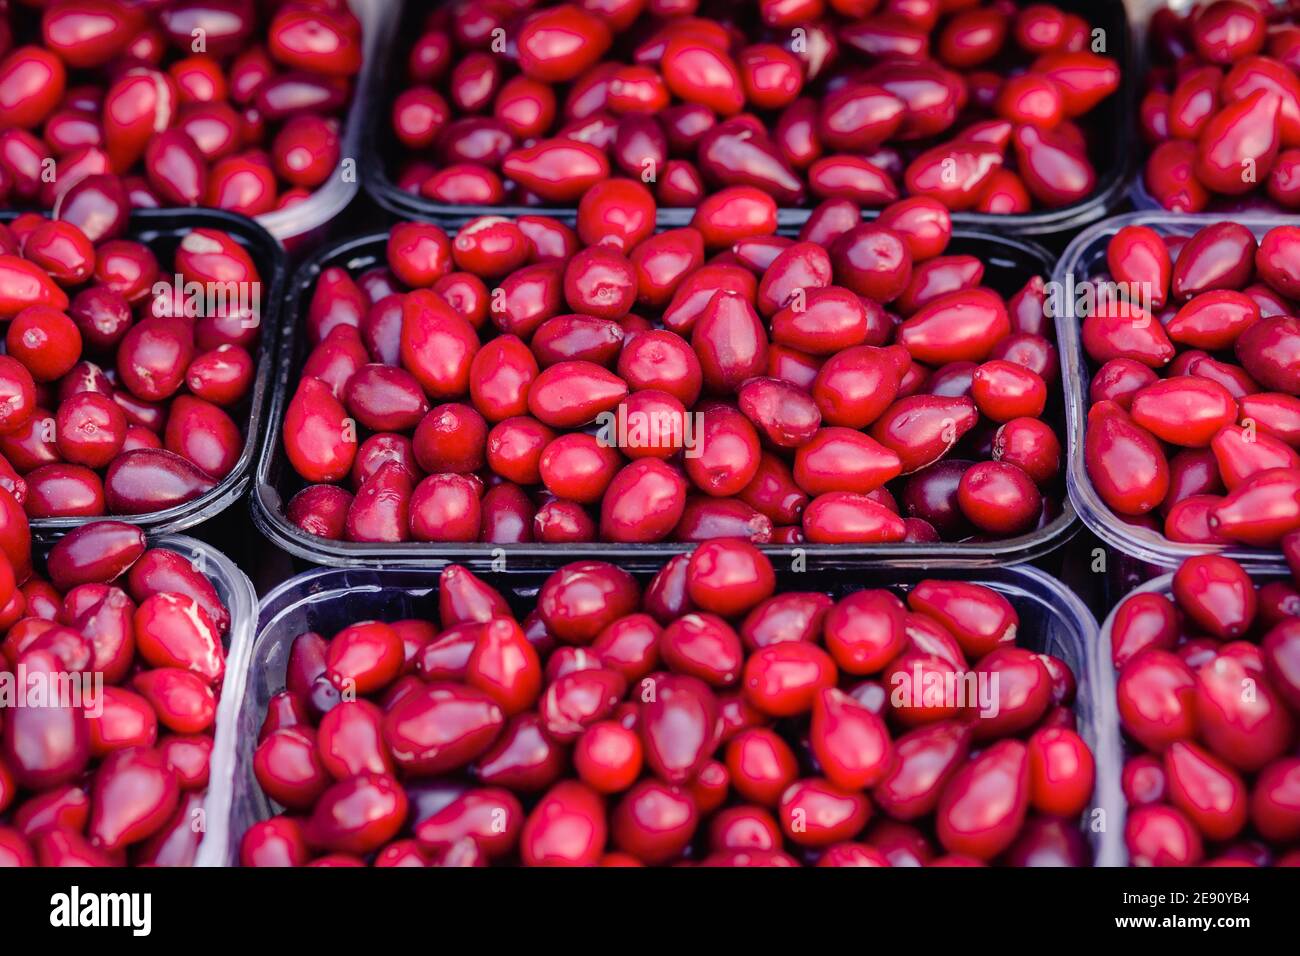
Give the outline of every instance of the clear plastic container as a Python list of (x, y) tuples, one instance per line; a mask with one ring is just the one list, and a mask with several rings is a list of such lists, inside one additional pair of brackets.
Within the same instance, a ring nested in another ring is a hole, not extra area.
[(349, 6), (361, 22), (363, 45), (363, 66), (356, 79), (351, 102), (342, 129), (339, 166), (320, 187), (301, 203), (257, 216), (256, 221), (281, 242), (302, 241), (334, 220), (349, 204), (358, 192), (360, 171), (357, 166), (362, 160), (365, 134), (372, 114), (376, 109), (377, 86), (387, 54), (391, 50), (401, 5), (397, 0), (348, 0)]
[[(1118, 865), (1128, 865), (1128, 854), (1123, 838), (1127, 807), (1120, 782), (1124, 758), (1124, 746), (1115, 699), (1115, 672), (1111, 662), (1111, 648), (1113, 627), (1118, 605), (1106, 617), (1095, 645), (1093, 673), (1109, 685), (1108, 707), (1114, 718), (1119, 749), (1116, 755), (1118, 769), (1114, 776), (1118, 789), (1111, 804), (1100, 804), (1115, 807), (1115, 812), (1108, 814), (1110, 826), (1117, 835)], [(1161, 594), (1172, 599), (1173, 572), (1157, 577), (1134, 589), (1130, 594), (1151, 593)], [(1277, 565), (1250, 568), (1250, 576), (1259, 584), (1274, 580), (1289, 580), (1292, 576), (1287, 568)]]
[[(1104, 217), (1126, 199), (1133, 171), (1133, 150), (1126, 132), (1135, 128), (1138, 83), (1133, 81), (1136, 46), (1124, 3), (1119, 0), (1060, 0), (1055, 6), (1081, 15), (1104, 33), (1107, 54), (1120, 62), (1123, 79), (1119, 89), (1082, 122), (1092, 135), (1094, 166), (1097, 172), (1097, 187), (1088, 198), (1058, 209), (1039, 209), (1026, 214), (1004, 215), (959, 212), (952, 215), (953, 224), (961, 228), (991, 230), (1003, 235), (1040, 236), (1075, 229)], [(381, 100), (372, 112), (366, 144), (365, 189), (377, 204), (400, 218), (432, 221), (455, 227), (481, 215), (549, 214), (571, 223), (576, 219), (576, 206), (547, 208), (512, 205), (485, 206), (440, 204), (398, 188), (390, 172), (389, 161), (405, 152), (391, 131), (391, 105), (401, 87), (405, 54), (418, 35), (420, 24), (430, 5), (407, 2), (398, 33), (404, 40), (384, 65), (377, 86)], [(657, 225), (664, 229), (688, 224), (695, 211), (691, 208), (668, 207), (658, 210)], [(811, 198), (808, 208), (781, 208), (777, 214), (780, 226), (798, 226), (806, 221), (818, 200)], [(866, 210), (863, 217), (873, 220), (879, 211)]]
[[(269, 416), (262, 443), (252, 497), (252, 513), (259, 530), (278, 547), (310, 563), (329, 565), (414, 565), (446, 558), (468, 562), (491, 560), (499, 551), (515, 558), (576, 560), (579, 556), (628, 561), (659, 560), (694, 547), (688, 543), (672, 542), (632, 545), (593, 542), (573, 545), (407, 542), (390, 544), (331, 541), (306, 533), (286, 519), (287, 503), (304, 484), (288, 462), (281, 436), (283, 418), (308, 351), (305, 336), (299, 333), (320, 271), (335, 265), (355, 273), (385, 261), (386, 233), (345, 240), (320, 250), (300, 266), (290, 285)], [(1044, 556), (1071, 538), (1078, 529), (1075, 512), (1061, 488), (1061, 513), (1044, 527), (1005, 541), (972, 543), (836, 545), (803, 544), (798, 547), (808, 555), (830, 560), (845, 558), (888, 561), (923, 566), (936, 562), (960, 562), (971, 565), (994, 566), (1031, 561)], [(977, 255), (985, 264), (984, 284), (1008, 296), (1019, 290), (1032, 275), (1050, 275), (1052, 254), (1030, 241), (959, 228), (946, 253)], [(1046, 414), (1059, 435), (1064, 433), (1064, 402), (1053, 396)], [(790, 547), (772, 545), (764, 549), (786, 553)]]
[(224, 554), (210, 545), (189, 536), (150, 534), (147, 547), (165, 549), (182, 555), (213, 584), (220, 599), (230, 613), (231, 625), (225, 637), (226, 674), (219, 697), (213, 748), (210, 755), (210, 785), (203, 804), (205, 832), (196, 854), (195, 865), (204, 865), (204, 859), (216, 861), (221, 858), (220, 851), (229, 841), (230, 799), (229, 781), (234, 778), (237, 748), (235, 720), (240, 702), (244, 696), (254, 638), (258, 603), (256, 594), (247, 576)]
[[(1147, 38), (1149, 20), (1156, 10), (1165, 7), (1184, 15), (1193, 8), (1207, 5), (1211, 0), (1141, 0), (1133, 5), (1135, 49), (1135, 63), (1139, 64), (1138, 76), (1146, 77), (1150, 64), (1150, 60)], [(1284, 209), (1270, 199), (1261, 187), (1254, 195), (1237, 199), (1230, 197), (1214, 197), (1205, 213), (1236, 219), (1240, 216), (1276, 216), (1290, 224), (1296, 221), (1297, 211)], [(1142, 140), (1139, 131), (1137, 109), (1141, 102), (1140, 94), (1137, 98), (1133, 120), (1134, 142), (1138, 144), (1138, 154), (1127, 198), (1136, 210), (1164, 212), (1173, 215), (1181, 215), (1165, 208), (1148, 190), (1145, 184), (1145, 167), (1153, 148)], [(1290, 0), (1269, 0), (1283, 14)], [(1289, 22), (1299, 22), (1294, 14), (1300, 13), (1300, 8), (1294, 8)], [(1244, 201), (1250, 204), (1250, 208), (1244, 209), (1235, 208)]]
[(356, 77), (351, 99), (341, 130), (339, 164), (324, 183), (302, 202), (254, 217), (256, 221), (281, 243), (303, 242), (332, 222), (350, 203), (358, 193), (367, 132), (376, 104), (385, 58), (392, 49), (402, 0), (346, 0), (361, 24), (363, 44), (363, 66)]
[[(276, 812), (256, 781), (251, 765), (259, 731), (270, 697), (283, 688), (290, 644), (297, 635), (309, 629), (328, 636), (358, 620), (415, 617), (437, 620), (437, 568), (315, 569), (290, 580), (263, 597), (250, 667), (236, 715), (237, 764), (233, 776), (212, 776), (219, 784), (226, 781), (233, 791), (219, 797), (231, 810), (224, 855), (214, 839), (205, 863), (238, 865), (239, 842), (248, 827)], [(1107, 822), (1122, 814), (1120, 743), (1112, 674), (1096, 669), (1093, 650), (1097, 644), (1097, 622), (1078, 597), (1052, 577), (1033, 567), (989, 568), (976, 573), (956, 565), (909, 568), (881, 563), (850, 567), (809, 566), (816, 579), (808, 583), (803, 574), (778, 571), (779, 590), (816, 588), (837, 597), (866, 588), (907, 586), (926, 578), (960, 578), (989, 586), (1006, 596), (1020, 615), (1019, 643), (1023, 646), (1057, 655), (1070, 665), (1079, 683), (1075, 708), (1079, 731), (1096, 755), (1097, 774), (1092, 806), (1103, 811)], [(513, 570), (482, 575), (501, 591), (521, 615), (535, 606), (537, 593), (550, 572), (538, 570)], [(1095, 863), (1100, 866), (1122, 865), (1122, 830), (1108, 823), (1102, 828), (1086, 830)], [(643, 585), (654, 575), (652, 569), (634, 572)]]
[[(138, 515), (30, 519), (33, 537), (44, 542), (85, 524), (108, 517), (135, 524), (152, 533), (173, 533), (188, 529), (215, 516), (241, 497), (250, 484), (251, 472), (271, 386), (272, 360), (288, 272), (285, 250), (265, 229), (246, 217), (218, 210), (200, 208), (179, 210), (140, 210), (132, 213), (127, 235), (149, 246), (163, 267), (164, 279), (170, 274), (172, 252), (186, 234), (199, 227), (226, 231), (247, 250), (257, 267), (262, 285), (261, 319), (262, 328), (255, 356), (254, 379), (249, 397), (229, 410), (244, 434), (239, 459), (231, 472), (210, 491), (194, 500), (167, 509)], [(20, 214), (14, 212), (0, 212), (0, 223), (7, 223)]]
[[(1230, 546), (1202, 545), (1173, 542), (1157, 531), (1132, 525), (1115, 514), (1102, 500), (1087, 473), (1084, 461), (1084, 439), (1088, 407), (1087, 390), (1096, 368), (1092, 366), (1082, 346), (1078, 320), (1069, 316), (1056, 316), (1057, 337), (1067, 402), (1068, 471), (1067, 480), (1069, 495), (1080, 518), (1106, 544), (1159, 568), (1175, 568), (1186, 558), (1199, 554), (1220, 552), (1250, 567), (1278, 563), (1279, 552)], [(1108, 242), (1119, 230), (1128, 225), (1146, 225), (1162, 235), (1191, 235), (1207, 225), (1223, 221), (1223, 216), (1208, 214), (1184, 215), (1166, 212), (1135, 212), (1114, 217), (1085, 229), (1067, 246), (1052, 277), (1059, 286), (1071, 275), (1076, 284), (1107, 274), (1106, 253)], [(1257, 239), (1280, 223), (1273, 217), (1235, 216), (1231, 219), (1249, 228)]]

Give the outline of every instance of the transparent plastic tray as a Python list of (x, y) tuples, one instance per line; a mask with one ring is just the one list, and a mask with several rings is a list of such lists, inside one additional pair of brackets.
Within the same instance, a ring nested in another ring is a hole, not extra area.
[[(188, 529), (215, 516), (241, 497), (249, 484), (270, 386), (272, 363), (288, 269), (284, 248), (262, 227), (246, 217), (218, 210), (199, 208), (175, 210), (137, 210), (131, 216), (127, 235), (150, 246), (164, 266), (169, 265), (173, 249), (187, 233), (198, 227), (226, 231), (248, 251), (257, 267), (263, 290), (261, 309), (262, 330), (254, 357), (256, 363), (250, 396), (230, 411), (243, 433), (243, 443), (237, 465), (212, 490), (194, 500), (164, 510), (137, 515), (117, 515), (30, 519), (33, 537), (44, 541), (105, 517), (136, 524), (151, 533), (173, 533)], [(0, 223), (10, 222), (18, 212), (0, 212)]]
[(229, 841), (230, 799), (229, 781), (234, 778), (237, 747), (235, 722), (240, 701), (244, 696), (254, 638), (258, 603), (256, 594), (247, 576), (224, 553), (188, 535), (152, 535), (148, 536), (148, 547), (165, 549), (182, 555), (213, 584), (219, 597), (230, 613), (231, 623), (224, 642), (227, 656), (226, 672), (218, 703), (215, 738), (210, 757), (210, 785), (203, 804), (205, 832), (196, 854), (195, 865), (204, 865), (204, 859), (220, 859), (219, 849)]
[[(1124, 758), (1124, 746), (1114, 694), (1115, 672), (1111, 662), (1112, 633), (1118, 604), (1110, 612), (1102, 625), (1099, 638), (1095, 643), (1095, 656), (1091, 666), (1095, 675), (1104, 676), (1110, 687), (1109, 707), (1115, 722), (1115, 734), (1119, 742), (1118, 760), (1115, 781), (1119, 789), (1110, 805), (1116, 807), (1116, 812), (1109, 814), (1109, 825), (1118, 836), (1119, 865), (1128, 865), (1128, 855), (1123, 836), (1126, 819), (1127, 804), (1120, 783)], [(1172, 599), (1173, 572), (1170, 572), (1148, 581), (1125, 596), (1142, 593), (1157, 593)], [(1280, 579), (1289, 580), (1292, 574), (1285, 566), (1275, 565), (1250, 568), (1250, 576), (1259, 583)]]
[[(1188, 544), (1171, 541), (1159, 532), (1129, 524), (1113, 512), (1100, 497), (1086, 471), (1083, 454), (1088, 401), (1086, 393), (1095, 370), (1083, 349), (1078, 320), (1067, 316), (1056, 317), (1058, 343), (1067, 403), (1068, 472), (1067, 484), (1070, 497), (1080, 518), (1103, 542), (1145, 562), (1163, 568), (1176, 568), (1184, 559), (1199, 554), (1220, 552), (1250, 567), (1278, 563), (1279, 552), (1228, 546)], [(1066, 275), (1073, 275), (1076, 284), (1107, 273), (1106, 251), (1110, 238), (1127, 225), (1146, 225), (1162, 235), (1191, 235), (1206, 225), (1223, 221), (1223, 217), (1211, 214), (1182, 215), (1168, 212), (1138, 212), (1117, 216), (1096, 224), (1083, 231), (1068, 246), (1059, 261), (1052, 280), (1064, 284)], [(1259, 238), (1280, 223), (1272, 217), (1234, 216), (1232, 220), (1246, 226)]]
[[(954, 226), (995, 231), (1004, 235), (1036, 236), (1062, 232), (1099, 220), (1125, 200), (1133, 172), (1133, 150), (1124, 132), (1135, 128), (1137, 83), (1132, 81), (1136, 44), (1122, 0), (1059, 0), (1057, 7), (1080, 14), (1096, 27), (1105, 31), (1107, 54), (1119, 61), (1124, 79), (1118, 91), (1097, 107), (1083, 123), (1093, 134), (1097, 188), (1087, 199), (1058, 209), (1042, 209), (1019, 215), (996, 215), (967, 212), (953, 213)], [(372, 112), (366, 140), (365, 189), (377, 204), (399, 217), (456, 226), (482, 215), (548, 214), (572, 223), (576, 218), (576, 206), (528, 207), (513, 205), (481, 206), (437, 203), (399, 188), (390, 174), (389, 161), (405, 152), (391, 132), (391, 105), (401, 86), (406, 52), (417, 37), (420, 22), (437, 1), (408, 2), (402, 17), (396, 54), (387, 58), (378, 77), (379, 105)], [(688, 224), (695, 211), (691, 208), (666, 207), (658, 211), (657, 225), (667, 228)], [(814, 200), (808, 208), (781, 208), (777, 215), (781, 226), (799, 226), (809, 217)], [(863, 218), (874, 219), (879, 210), (866, 210)]]
[[(431, 568), (317, 569), (291, 579), (263, 597), (249, 671), (236, 712), (237, 763), (234, 775), (212, 778), (227, 782), (232, 791), (219, 796), (231, 812), (225, 848), (213, 844), (206, 863), (238, 865), (239, 843), (248, 826), (275, 813), (254, 777), (252, 762), (259, 730), (271, 695), (283, 689), (289, 650), (295, 636), (310, 629), (328, 636), (358, 620), (415, 617), (437, 620), (437, 569)], [(991, 568), (972, 573), (969, 568), (947, 565), (910, 569), (884, 562), (849, 568), (817, 567), (815, 580), (807, 583), (803, 574), (778, 571), (779, 590), (816, 588), (838, 597), (865, 588), (906, 586), (928, 577), (968, 579), (1000, 591), (1017, 609), (1021, 622), (1019, 633), (1021, 646), (1058, 655), (1070, 665), (1079, 683), (1075, 708), (1079, 730), (1096, 757), (1097, 773), (1092, 806), (1104, 811), (1107, 822), (1122, 814), (1120, 743), (1112, 674), (1096, 670), (1093, 650), (1098, 642), (1096, 620), (1076, 595), (1045, 573), (1033, 567)], [(548, 571), (513, 570), (482, 575), (522, 614), (532, 608)], [(1098, 832), (1086, 829), (1096, 866), (1123, 865), (1122, 831), (1109, 823)], [(644, 587), (654, 572), (634, 572)]]
[[(291, 281), (268, 421), (263, 436), (252, 497), (252, 513), (259, 530), (279, 548), (314, 564), (333, 565), (411, 566), (447, 558), (471, 564), (487, 562), (500, 552), (512, 558), (577, 560), (582, 555), (607, 560), (654, 561), (694, 548), (692, 543), (620, 544), (594, 542), (578, 544), (514, 544), (407, 542), (391, 544), (330, 541), (304, 532), (285, 518), (287, 503), (303, 485), (289, 463), (281, 439), (283, 418), (308, 350), (301, 330), (317, 277), (326, 267), (339, 266), (354, 272), (385, 261), (386, 234), (347, 239), (318, 251), (300, 267)], [(976, 543), (827, 545), (800, 544), (802, 552), (825, 559), (850, 558), (927, 565), (933, 562), (959, 562), (972, 565), (993, 566), (1032, 561), (1053, 551), (1079, 530), (1074, 510), (1062, 488), (1059, 516), (1042, 528), (1008, 540)], [(984, 283), (1007, 296), (1015, 292), (1034, 274), (1050, 275), (1052, 256), (1030, 241), (969, 230), (956, 230), (947, 252), (977, 255), (985, 264)], [(1053, 396), (1046, 416), (1063, 435), (1064, 401)], [(764, 546), (765, 551), (789, 552), (789, 546)]]
[(363, 65), (355, 80), (352, 97), (342, 128), (339, 165), (322, 186), (301, 203), (255, 217), (259, 223), (279, 241), (304, 240), (312, 233), (328, 225), (346, 208), (358, 192), (365, 138), (373, 112), (377, 110), (378, 81), (391, 50), (401, 5), (400, 0), (348, 0), (348, 4), (361, 23), (363, 44)]
[[(280, 242), (292, 244), (304, 242), (331, 222), (346, 208), (358, 193), (366, 134), (370, 124), (385, 59), (392, 47), (402, 0), (348, 0), (348, 4), (361, 23), (363, 44), (363, 66), (355, 78), (351, 99), (341, 129), (339, 164), (324, 183), (306, 199), (289, 207), (258, 215), (254, 220)], [(209, 207), (198, 206), (194, 210), (203, 210)]]
[[(1149, 21), (1154, 12), (1162, 6), (1184, 14), (1191, 8), (1208, 4), (1209, 0), (1138, 0), (1133, 14), (1138, 20), (1134, 27), (1135, 63), (1139, 64), (1139, 71), (1134, 76), (1146, 76), (1150, 61), (1147, 40)], [(1283, 209), (1261, 190), (1253, 196), (1235, 200), (1231, 196), (1212, 201), (1206, 212), (1234, 218), (1240, 216), (1276, 216), (1285, 221), (1294, 223), (1300, 211)], [(1153, 148), (1140, 138), (1137, 111), (1142, 97), (1137, 96), (1132, 126), (1134, 141), (1139, 147), (1128, 195), (1129, 201), (1137, 211), (1157, 211), (1172, 215), (1183, 215), (1166, 209), (1145, 187), (1145, 167)], [(1269, 0), (1280, 11), (1286, 6), (1288, 0)]]

